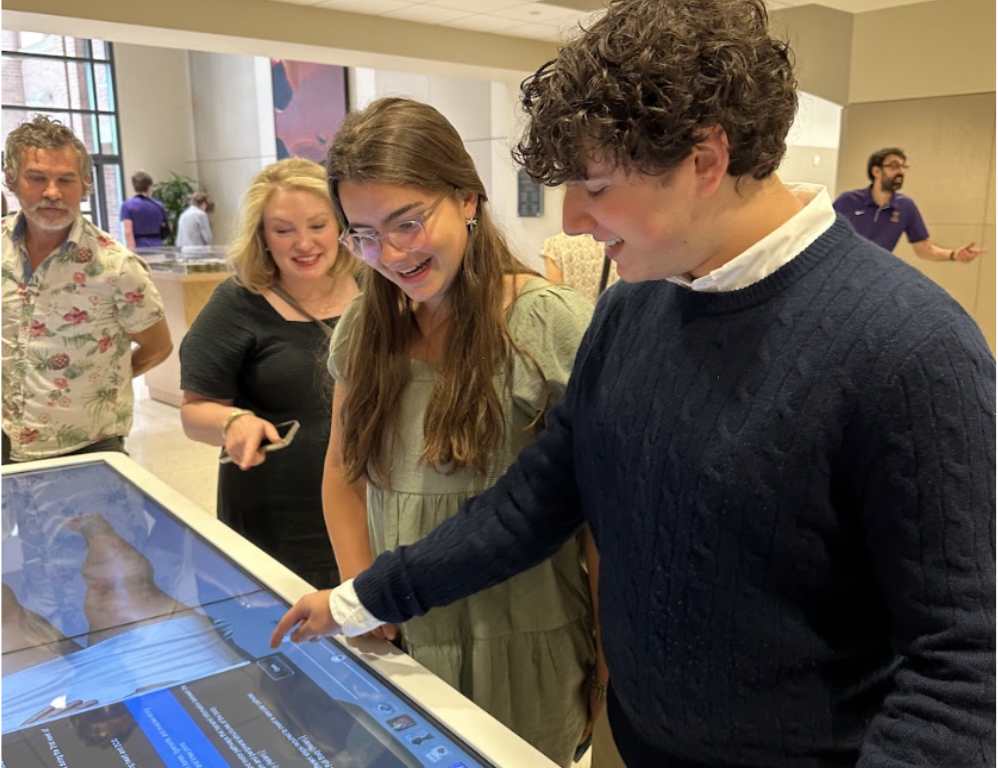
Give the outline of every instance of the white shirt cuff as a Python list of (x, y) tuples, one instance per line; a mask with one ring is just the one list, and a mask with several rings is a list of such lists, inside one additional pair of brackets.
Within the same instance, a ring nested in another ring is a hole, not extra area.
[(359, 599), (353, 585), (354, 579), (349, 579), (331, 591), (329, 601), (330, 609), (333, 619), (341, 625), (341, 632), (344, 636), (351, 637), (362, 635), (386, 623), (372, 615), (363, 605)]

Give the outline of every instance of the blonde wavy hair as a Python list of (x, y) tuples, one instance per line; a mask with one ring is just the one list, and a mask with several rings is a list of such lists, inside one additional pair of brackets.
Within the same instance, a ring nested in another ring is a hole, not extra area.
[[(229, 261), (240, 283), (252, 293), (261, 294), (273, 285), (278, 275), (278, 269), (267, 249), (263, 233), (263, 213), (276, 189), (311, 192), (329, 203), (332, 217), (340, 224), (330, 195), (325, 169), (315, 162), (300, 158), (289, 158), (269, 165), (254, 176), (243, 198), (239, 225), (229, 252)], [(340, 244), (335, 260), (327, 274), (335, 278), (354, 274), (359, 268), (359, 262)]]

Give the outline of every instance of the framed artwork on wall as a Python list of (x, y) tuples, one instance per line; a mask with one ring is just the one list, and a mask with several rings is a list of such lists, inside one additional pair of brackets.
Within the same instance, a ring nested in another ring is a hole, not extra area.
[(521, 169), (517, 174), (517, 216), (522, 217), (542, 217), (544, 209), (544, 191), (542, 186), (531, 179), (525, 170)]
[(275, 120), (276, 152), (278, 160), (293, 156), (324, 163), (329, 146), (346, 115), (348, 108), (347, 69), (341, 66), (292, 61), (285, 59), (271, 59)]

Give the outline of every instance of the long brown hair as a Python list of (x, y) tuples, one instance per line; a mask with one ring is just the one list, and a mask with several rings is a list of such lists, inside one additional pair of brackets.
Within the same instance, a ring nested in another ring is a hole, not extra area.
[[(468, 191), (478, 193), (477, 225), (471, 227), (462, 263), (448, 296), (451, 313), (444, 353), (423, 418), (424, 444), (419, 461), (448, 473), (464, 467), (483, 473), (503, 437), (507, 417), (492, 377), (501, 370), (512, 373), (514, 343), (510, 335), (504, 299), (504, 275), (533, 273), (514, 257), (490, 215), (485, 188), (458, 132), (437, 110), (426, 104), (402, 98), (379, 99), (362, 111), (349, 114), (339, 131), (326, 159), (330, 188), (341, 219), (346, 221), (338, 196), (339, 182), (374, 182), (420, 188), (432, 193), (449, 192), (458, 203)], [(344, 473), (350, 482), (364, 476), (387, 483), (386, 451), (398, 436), (399, 401), (410, 377), (410, 357), (419, 333), (413, 314), (413, 303), (397, 285), (370, 268), (366, 274), (355, 331), (350, 342), (345, 376), (349, 390), (341, 411)]]

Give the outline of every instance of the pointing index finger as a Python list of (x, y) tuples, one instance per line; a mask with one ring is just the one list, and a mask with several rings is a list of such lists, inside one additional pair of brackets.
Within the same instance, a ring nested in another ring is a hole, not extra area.
[(278, 623), (271, 637), (270, 647), (275, 650), (280, 644), (283, 638), (291, 629), (305, 618), (298, 605), (296, 604), (284, 615)]

